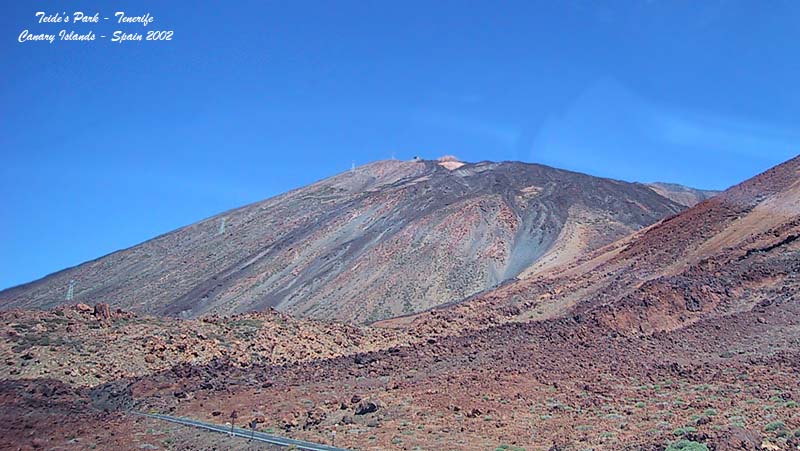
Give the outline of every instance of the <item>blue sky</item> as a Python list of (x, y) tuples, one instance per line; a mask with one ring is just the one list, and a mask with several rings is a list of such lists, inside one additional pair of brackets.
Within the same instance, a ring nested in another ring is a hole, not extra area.
[[(547, 2), (385, 1), (59, 1), (11, 2), (2, 15), (0, 102), (0, 287), (11, 286), (139, 242), (230, 208), (256, 201), (366, 162), (391, 157), (456, 155), (465, 160), (523, 160), (627, 180), (676, 182), (704, 188), (724, 188), (797, 154), (800, 147), (800, 1), (551, 1)], [(107, 34), (115, 30), (140, 31), (140, 26), (36, 24), (35, 11), (151, 13), (157, 21), (144, 29), (174, 29), (172, 43), (17, 43), (20, 31), (55, 32), (63, 28)]]

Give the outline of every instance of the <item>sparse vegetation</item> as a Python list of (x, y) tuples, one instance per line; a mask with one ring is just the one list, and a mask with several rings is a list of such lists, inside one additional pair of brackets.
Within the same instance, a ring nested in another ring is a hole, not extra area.
[(12, 347), (12, 350), (19, 353), (24, 352), (33, 347), (62, 346), (72, 343), (63, 337), (59, 336), (52, 337), (50, 333), (44, 333), (30, 333), (28, 334), (15, 336), (13, 339), (16, 343), (16, 345)]
[(684, 427), (678, 428), (673, 431), (673, 435), (680, 437), (682, 437), (697, 432), (697, 428), (690, 426), (686, 426)]
[(680, 440), (669, 444), (665, 451), (709, 451), (709, 448), (705, 444), (693, 441), (687, 440)]
[(738, 427), (745, 427), (746, 423), (746, 421), (744, 417), (739, 415), (733, 415), (728, 418), (729, 423), (731, 426)]
[(501, 444), (495, 448), (495, 451), (525, 451), (525, 448), (514, 446), (509, 445), (505, 444)]
[(768, 432), (776, 432), (781, 431), (785, 429), (785, 423), (782, 421), (778, 420), (769, 423), (764, 426), (764, 430)]

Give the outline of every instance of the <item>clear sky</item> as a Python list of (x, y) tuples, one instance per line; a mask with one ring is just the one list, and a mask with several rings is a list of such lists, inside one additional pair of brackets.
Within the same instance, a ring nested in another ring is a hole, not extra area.
[[(463, 160), (523, 160), (632, 181), (669, 181), (705, 188), (722, 189), (800, 153), (800, 1), (504, 1), (365, 1), (44, 0), (7, 2), (2, 13), (0, 104), (0, 288), (15, 285), (131, 245), (230, 208), (256, 201), (372, 160), (455, 154)], [(54, 33), (64, 28), (106, 34), (115, 31), (174, 30), (174, 41), (155, 43), (16, 42), (21, 30)], [(105, 22), (97, 25), (38, 24), (35, 11), (150, 14), (157, 20), (146, 27)]]

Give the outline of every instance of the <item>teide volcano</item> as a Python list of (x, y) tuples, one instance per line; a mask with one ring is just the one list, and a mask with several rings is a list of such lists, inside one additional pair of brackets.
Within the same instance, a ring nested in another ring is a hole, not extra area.
[(107, 302), (116, 307), (149, 313), (193, 317), (209, 313), (225, 314), (273, 308), (300, 316), (367, 322), (414, 312), (458, 300), (519, 276), (536, 274), (584, 254), (687, 208), (668, 197), (664, 188), (600, 178), (539, 165), (514, 162), (463, 164), (451, 161), (380, 161), (343, 173), (302, 188), (195, 223), (143, 243), (0, 293), (1, 308), (50, 308), (66, 301), (68, 289), (73, 293), (69, 302)]

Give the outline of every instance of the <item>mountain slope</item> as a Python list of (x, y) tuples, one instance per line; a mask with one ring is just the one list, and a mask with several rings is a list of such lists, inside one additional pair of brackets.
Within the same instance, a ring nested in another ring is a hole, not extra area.
[(800, 171), (800, 157), (796, 157), (676, 215), (670, 217), (570, 263), (508, 284), (480, 295), (469, 301), (431, 315), (422, 315), (386, 321), (383, 325), (404, 327), (413, 324), (427, 323), (427, 329), (480, 328), (497, 323), (547, 319), (572, 316), (584, 320), (594, 319), (625, 333), (650, 333), (684, 328), (701, 320), (760, 310), (775, 303), (797, 303), (800, 298)]
[(684, 327), (703, 318), (759, 309), (774, 303), (797, 302), (800, 298), (800, 170), (800, 157), (796, 157), (728, 190), (674, 218), (656, 225), (641, 234), (638, 239), (622, 247), (615, 256), (602, 266), (604, 271), (612, 269), (618, 276), (616, 281), (593, 296), (590, 310), (602, 313), (605, 320), (624, 330), (653, 331)]
[(415, 312), (474, 294), (521, 274), (533, 275), (607, 244), (684, 208), (644, 185), (593, 177), (534, 164), (508, 163), (446, 164), (429, 161), (373, 163), (296, 190), (201, 221), (133, 247), (51, 275), (31, 283), (0, 292), (1, 308), (46, 308), (64, 303), (70, 281), (74, 281), (72, 302), (101, 303), (141, 312), (189, 317), (210, 313), (227, 314), (272, 308), (302, 316), (364, 322)]
[(709, 198), (719, 194), (719, 191), (707, 190), (703, 190), (692, 188), (677, 184), (658, 182), (646, 184), (659, 194), (687, 207), (691, 207)]

